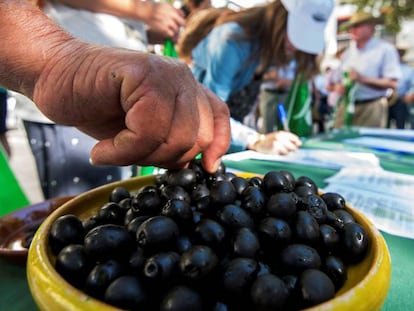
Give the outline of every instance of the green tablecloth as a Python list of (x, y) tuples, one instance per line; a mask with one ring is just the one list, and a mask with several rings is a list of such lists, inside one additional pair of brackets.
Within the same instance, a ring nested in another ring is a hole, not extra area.
[[(414, 286), (414, 240), (401, 238), (384, 233), (383, 234), (390, 251), (392, 263), (392, 273), (391, 286), (383, 310), (387, 311), (410, 310), (414, 310), (414, 298), (411, 298), (411, 291)], [(21, 267), (11, 264), (4, 260), (0, 259), (0, 291), (1, 295), (0, 304), (0, 310), (15, 311), (13, 310), (26, 311), (37, 310), (32, 298), (27, 284), (25, 267)], [(308, 167), (302, 165), (253, 160), (247, 160), (238, 162), (226, 161), (226, 165), (231, 168), (263, 174), (271, 170), (276, 170), (285, 169), (290, 171), (297, 177), (304, 175), (313, 178), (319, 187), (324, 187), (324, 179), (337, 172), (334, 170), (322, 168)], [(304, 148), (351, 149), (350, 147), (341, 144), (341, 138), (355, 136), (355, 131), (342, 131), (337, 133), (321, 136), (305, 142)], [(385, 169), (392, 171), (406, 173), (414, 175), (414, 165), (408, 165), (412, 159), (408, 156), (401, 161), (394, 159), (388, 154), (385, 155), (380, 152), (375, 152), (381, 159), (381, 166)]]

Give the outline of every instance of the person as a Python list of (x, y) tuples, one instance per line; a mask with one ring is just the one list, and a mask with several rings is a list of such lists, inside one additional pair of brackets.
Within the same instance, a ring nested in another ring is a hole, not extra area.
[(185, 23), (184, 13), (179, 9), (168, 3), (149, 1), (107, 0), (88, 1), (76, 0), (43, 0), (41, 7), (46, 14), (55, 21), (63, 28), (79, 39), (94, 43), (148, 51), (148, 44), (163, 43), (166, 38), (172, 38), (175, 43), (177, 39), (181, 28)]
[(8, 98), (8, 90), (0, 86), (0, 144), (4, 151), (7, 157), (11, 157), (11, 150), (7, 135), (8, 128), (7, 127), (7, 112), (8, 106), (7, 102)]
[(412, 131), (414, 128), (414, 79), (409, 90), (404, 97), (404, 102), (407, 103), (408, 107), (408, 119), (409, 127)]
[(330, 74), (331, 68), (327, 67), (328, 68), (321, 68), (321, 72), (314, 77), (312, 83), (312, 88), (313, 110), (315, 117), (313, 118), (316, 125), (316, 133), (318, 134), (326, 132), (330, 117), (332, 112), (331, 107), (328, 103), (328, 97), (329, 93), (328, 88), (328, 79)]
[(405, 96), (408, 94), (414, 81), (414, 69), (403, 60), (403, 58), (407, 50), (406, 47), (401, 46), (397, 48), (399, 56), (400, 61), (401, 77), (398, 82), (398, 85), (395, 94), (395, 103), (389, 106), (389, 110), (387, 127), (390, 128), (392, 125), (392, 121), (395, 121), (395, 127), (398, 129), (404, 129), (409, 118), (409, 110), (408, 110), (410, 102), (408, 97)]
[[(102, 45), (115, 46), (135, 50), (148, 51), (148, 44), (161, 42), (167, 38), (176, 38), (180, 28), (184, 23), (182, 12), (171, 5), (166, 3), (160, 3), (135, 1), (134, 6), (129, 6), (129, 1), (121, 0), (114, 1), (100, 0), (93, 1), (63, 0), (47, 0), (40, 5), (45, 14), (74, 36), (85, 41)], [(46, 199), (59, 196), (74, 195), (109, 182), (124, 179), (134, 174), (135, 167), (108, 166), (102, 167), (94, 166), (89, 163), (89, 151), (97, 141), (73, 127), (55, 124), (46, 118), (38, 111), (29, 108), (34, 106), (23, 101), (19, 101), (18, 112), (22, 120), (36, 164), (41, 186)], [(159, 37), (158, 41), (150, 41)]]
[(184, 13), (185, 17), (189, 19), (195, 13), (201, 10), (211, 8), (212, 4), (210, 0), (184, 0), (181, 9)]
[(266, 71), (263, 77), (263, 81), (260, 87), (259, 98), (259, 112), (262, 122), (262, 126), (261, 133), (270, 133), (276, 131), (278, 126), (278, 117), (277, 104), (285, 104), (289, 90), (295, 77), (295, 62), (293, 61), (286, 66), (279, 68), (272, 66)]
[(96, 165), (153, 165), (164, 168), (178, 168), (186, 166), (196, 155), (201, 154), (204, 168), (209, 172), (215, 172), (228, 148), (230, 139), (229, 112), (225, 103), (195, 80), (187, 66), (180, 61), (144, 52), (90, 43), (78, 39), (67, 33), (33, 4), (25, 0), (5, 0), (0, 2), (0, 41), (9, 43), (0, 45), (0, 85), (20, 93), (31, 99), (44, 114), (48, 118), (56, 123), (76, 128), (98, 140), (90, 152), (91, 162)]
[[(254, 129), (248, 127), (243, 124), (243, 119), (249, 112), (257, 95), (263, 73), (272, 65), (278, 68), (288, 65), (293, 58), (296, 62), (296, 71), (310, 77), (316, 70), (316, 55), (324, 50), (324, 30), (333, 8), (333, 1), (327, 0), (299, 0), (295, 1), (281, 0), (276, 0), (267, 4), (256, 6), (238, 11), (225, 10), (223, 14), (216, 11), (211, 11), (215, 16), (210, 24), (210, 29), (202, 27), (204, 36), (192, 37), (188, 34), (182, 36), (178, 43), (182, 58), (191, 56), (191, 68), (196, 79), (211, 90), (229, 105), (231, 116), (232, 141), (231, 146), (234, 151), (249, 149), (265, 152), (279, 153), (276, 147), (285, 146), (284, 152), (295, 150), (300, 144), (299, 138), (291, 132), (284, 132), (285, 143), (273, 145), (278, 137), (278, 133), (260, 134)], [(239, 93), (243, 95), (240, 101), (233, 106), (233, 99)], [(249, 96), (253, 101), (243, 101)], [(267, 151), (263, 146), (271, 147)], [(252, 93), (247, 89), (251, 87)]]
[[(349, 48), (342, 53), (341, 60), (341, 72), (348, 76), (349, 81), (348, 86), (350, 96), (347, 101), (342, 101), (336, 112), (334, 123), (334, 128), (339, 128), (345, 125), (376, 127), (386, 128), (388, 113), (388, 101), (387, 97), (389, 89), (396, 89), (398, 80), (401, 75), (399, 64), (397, 51), (394, 45), (382, 39), (374, 37), (376, 25), (381, 22), (381, 18), (378, 18), (369, 13), (358, 11), (352, 15), (345, 27), (349, 29), (351, 40)], [(345, 94), (345, 81), (341, 81), (342, 94)]]

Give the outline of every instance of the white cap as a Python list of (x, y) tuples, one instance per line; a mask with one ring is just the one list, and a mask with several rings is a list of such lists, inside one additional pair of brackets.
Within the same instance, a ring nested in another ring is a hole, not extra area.
[(287, 29), (287, 35), (292, 44), (299, 50), (312, 54), (318, 54), (323, 51), (325, 44), (325, 28), (332, 12), (334, 7), (334, 0), (280, 0), (288, 12)]

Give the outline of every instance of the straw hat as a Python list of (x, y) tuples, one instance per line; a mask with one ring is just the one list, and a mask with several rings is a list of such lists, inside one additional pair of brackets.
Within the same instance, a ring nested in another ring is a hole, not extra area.
[(382, 21), (384, 21), (382, 17), (376, 17), (371, 14), (367, 12), (360, 11), (355, 13), (354, 13), (348, 21), (343, 24), (344, 27), (348, 29), (356, 26), (362, 24), (379, 24), (384, 22)]

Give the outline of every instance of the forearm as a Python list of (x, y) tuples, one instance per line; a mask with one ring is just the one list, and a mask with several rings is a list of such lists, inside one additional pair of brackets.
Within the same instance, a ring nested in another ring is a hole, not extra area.
[(389, 78), (374, 78), (361, 75), (360, 75), (358, 79), (356, 81), (360, 83), (364, 84), (373, 88), (380, 89), (386, 89), (391, 88), (395, 89), (397, 86), (397, 81)]
[(59, 54), (61, 49), (60, 45), (66, 41), (70, 41), (71, 37), (64, 32), (44, 15), (39, 9), (27, 1), (21, 0), (5, 0), (0, 2), (0, 41), (3, 42), (0, 46), (0, 83), (9, 89), (14, 90), (32, 98), (33, 96), (35, 85), (42, 71), (49, 60)]
[(151, 18), (154, 8), (154, 4), (152, 1), (130, 0), (96, 0), (92, 1), (78, 0), (58, 0), (57, 2), (70, 6), (75, 8), (88, 10), (94, 12), (104, 13), (120, 17), (126, 18), (137, 19), (146, 22)]

